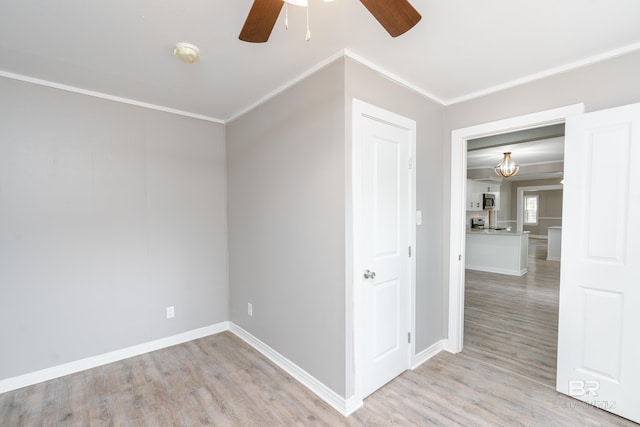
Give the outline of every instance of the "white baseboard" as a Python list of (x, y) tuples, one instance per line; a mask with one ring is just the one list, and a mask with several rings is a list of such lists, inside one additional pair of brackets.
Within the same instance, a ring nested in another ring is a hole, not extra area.
[(448, 339), (441, 339), (426, 349), (422, 351), (414, 356), (412, 366), (411, 368), (412, 370), (417, 368), (431, 358), (447, 348), (448, 344)]
[(219, 333), (224, 331), (229, 330), (229, 322), (225, 321), (213, 325), (188, 331), (183, 333), (126, 348), (103, 354), (82, 359), (49, 368), (10, 378), (5, 379), (0, 381), (0, 393), (7, 392), (89, 369), (97, 367), (157, 350)]
[(364, 404), (363, 400), (355, 397), (356, 396), (352, 396), (346, 400), (346, 411), (342, 414), (346, 417), (350, 415), (363, 406)]
[(523, 268), (522, 270), (518, 270), (504, 269), (482, 266), (466, 265), (465, 268), (469, 270), (472, 270), (493, 273), (502, 274), (516, 276), (522, 276), (528, 272), (528, 268)]
[[(6, 379), (0, 381), (0, 393), (3, 393), (104, 365), (208, 336), (229, 330), (241, 339), (246, 342), (344, 416), (350, 415), (363, 405), (363, 401), (353, 396), (347, 399), (341, 396), (291, 361), (237, 325), (228, 321), (224, 321), (217, 324), (189, 331), (179, 334), (107, 353), (82, 359), (53, 367)], [(413, 370), (447, 347), (447, 340), (442, 339), (413, 357)]]
[(358, 402), (353, 399), (345, 399), (329, 388), (310, 374), (282, 355), (239, 326), (231, 322), (230, 325), (230, 331), (255, 349), (294, 378), (304, 386), (344, 416), (347, 416), (361, 406), (362, 402)]

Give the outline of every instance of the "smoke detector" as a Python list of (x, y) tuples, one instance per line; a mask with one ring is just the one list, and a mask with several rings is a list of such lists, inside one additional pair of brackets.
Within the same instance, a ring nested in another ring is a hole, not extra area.
[(191, 64), (196, 62), (200, 60), (200, 51), (198, 47), (192, 44), (188, 43), (177, 43), (174, 51), (174, 55), (179, 58), (183, 62)]

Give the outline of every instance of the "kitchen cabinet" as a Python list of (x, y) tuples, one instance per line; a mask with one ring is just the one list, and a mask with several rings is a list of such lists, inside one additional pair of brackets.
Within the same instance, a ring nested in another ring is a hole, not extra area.
[(482, 190), (484, 187), (483, 183), (475, 180), (468, 179), (467, 182), (467, 211), (482, 211), (483, 209)]
[(495, 210), (499, 209), (500, 188), (499, 184), (482, 181), (467, 179), (467, 198), (466, 211), (483, 211), (483, 193), (493, 193), (495, 197)]

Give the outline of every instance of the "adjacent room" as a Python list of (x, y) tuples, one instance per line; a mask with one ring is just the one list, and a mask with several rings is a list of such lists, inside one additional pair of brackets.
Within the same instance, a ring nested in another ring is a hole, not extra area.
[[(639, 357), (640, 273), (632, 264), (640, 255), (640, 227), (633, 215), (640, 205), (640, 123), (640, 5), (636, 0), (543, 2), (527, 5), (500, 0), (492, 4), (422, 0), (229, 0), (213, 2), (60, 2), (7, 0), (0, 18), (0, 425), (542, 425), (635, 425), (640, 419)], [(520, 169), (515, 177), (498, 180), (488, 174), (509, 150)], [(516, 144), (486, 142), (505, 134), (544, 131), (548, 135), (523, 138)], [(474, 169), (474, 141), (499, 150)], [(549, 149), (556, 157), (528, 159), (518, 146)], [(484, 244), (493, 237), (509, 238), (518, 250)], [(562, 147), (554, 135), (562, 126)]]
[[(464, 353), (475, 359), (548, 386), (555, 387), (558, 332), (558, 319), (560, 268), (559, 248), (549, 247), (556, 244), (554, 232), (562, 230), (562, 190), (564, 167), (564, 141), (565, 125), (563, 123), (470, 140), (467, 145), (467, 211), (464, 328)], [(507, 153), (516, 166), (502, 173), (500, 166)]]

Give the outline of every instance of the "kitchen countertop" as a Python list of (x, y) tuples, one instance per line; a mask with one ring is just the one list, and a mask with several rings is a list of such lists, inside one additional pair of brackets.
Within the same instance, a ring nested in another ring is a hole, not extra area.
[(524, 234), (529, 234), (529, 231), (519, 232), (514, 230), (510, 231), (505, 230), (485, 229), (475, 229), (467, 228), (466, 232), (470, 234), (484, 234), (499, 235), (520, 236)]

